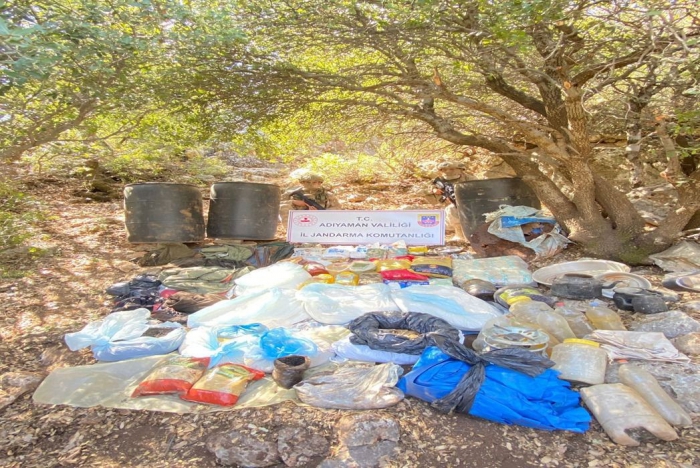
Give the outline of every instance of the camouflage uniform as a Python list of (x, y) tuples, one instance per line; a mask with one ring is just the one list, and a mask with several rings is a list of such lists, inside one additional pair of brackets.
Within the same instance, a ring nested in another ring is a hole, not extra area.
[(303, 198), (314, 201), (324, 209), (331, 210), (340, 209), (340, 204), (337, 198), (328, 190), (322, 186), (314, 183), (322, 183), (323, 179), (320, 175), (313, 173), (306, 173), (299, 177), (299, 181), (302, 185), (286, 190), (283, 194), (283, 200), (280, 207), (280, 220), (286, 227), (290, 210), (317, 210), (317, 208), (303, 201)]
[[(465, 172), (466, 165), (460, 162), (444, 162), (437, 166), (441, 174), (440, 178), (446, 182), (453, 185), (458, 183), (477, 179), (472, 175)], [(446, 199), (444, 204), (446, 229), (455, 231), (454, 237), (450, 240), (464, 242), (467, 240), (464, 234), (462, 226), (459, 217), (459, 210), (453, 203)]]

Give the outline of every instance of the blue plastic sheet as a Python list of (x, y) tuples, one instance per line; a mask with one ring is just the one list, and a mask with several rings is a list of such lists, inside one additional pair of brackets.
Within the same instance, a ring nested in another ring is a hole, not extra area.
[[(568, 382), (558, 379), (558, 371), (547, 370), (535, 377), (494, 365), (489, 365), (485, 367), (486, 377), (477, 393), (468, 414), (501, 423), (512, 424), (544, 430), (565, 430), (581, 433), (588, 429), (591, 418), (590, 414), (580, 405), (580, 395), (571, 389)], [(468, 364), (451, 358), (436, 347), (431, 347), (426, 349), (411, 371), (402, 378), (396, 386), (406, 394), (431, 403), (448, 395), (472, 366)]]
[(283, 328), (275, 328), (263, 334), (260, 339), (260, 345), (263, 356), (269, 359), (276, 359), (282, 357), (294, 355), (314, 356), (318, 350), (316, 344), (312, 341), (307, 339), (295, 337), (288, 331)]

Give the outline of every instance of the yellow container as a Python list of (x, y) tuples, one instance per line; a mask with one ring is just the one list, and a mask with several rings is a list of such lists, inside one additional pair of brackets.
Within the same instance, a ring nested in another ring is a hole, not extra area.
[(410, 268), (411, 264), (408, 260), (398, 259), (386, 259), (376, 261), (376, 271), (378, 272), (390, 270), (401, 270)]
[(347, 270), (350, 265), (350, 263), (346, 262), (334, 262), (327, 265), (326, 264), (326, 269), (330, 274), (334, 276), (343, 271)]
[(357, 286), (359, 283), (359, 275), (350, 271), (342, 271), (336, 275), (335, 280), (335, 284), (341, 285), (352, 286)]

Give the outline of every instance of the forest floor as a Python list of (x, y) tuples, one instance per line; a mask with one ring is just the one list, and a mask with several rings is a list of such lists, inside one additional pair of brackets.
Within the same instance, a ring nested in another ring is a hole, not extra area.
[[(0, 258), (3, 276), (0, 280), (0, 375), (14, 370), (45, 375), (56, 368), (94, 363), (90, 350), (69, 352), (62, 337), (108, 314), (111, 302), (104, 289), (116, 282), (130, 279), (140, 271), (131, 260), (143, 254), (143, 247), (126, 242), (121, 199), (97, 204), (72, 195), (79, 183), (70, 179), (36, 178), (25, 181), (25, 190), (40, 201), (42, 209), (50, 215), (30, 242), (32, 249), (16, 249)], [(158, 412), (42, 405), (33, 402), (30, 391), (0, 410), (0, 467), (98, 466), (103, 467), (146, 466), (150, 467), (216, 467), (216, 460), (204, 443), (210, 435), (229, 430), (257, 428), (266, 433), (284, 426), (303, 426), (332, 441), (334, 426), (345, 412), (295, 405), (289, 402), (276, 406), (201, 414), (175, 414)], [(586, 467), (700, 467), (700, 435), (697, 422), (693, 427), (679, 429), (679, 439), (673, 442), (648, 441), (638, 447), (628, 448), (613, 444), (595, 421), (585, 434), (542, 431), (493, 423), (465, 415), (443, 415), (417, 399), (407, 398), (397, 405), (374, 413), (395, 418), (400, 424), (400, 438), (396, 452), (386, 466), (407, 467), (527, 467), (531, 466)], [(371, 195), (373, 208), (415, 205), (417, 200), (399, 185), (393, 190), (369, 190), (359, 187), (344, 187), (344, 192)], [(657, 286), (664, 272), (654, 267), (645, 267), (644, 274)], [(581, 254), (574, 246), (549, 263), (579, 258)]]

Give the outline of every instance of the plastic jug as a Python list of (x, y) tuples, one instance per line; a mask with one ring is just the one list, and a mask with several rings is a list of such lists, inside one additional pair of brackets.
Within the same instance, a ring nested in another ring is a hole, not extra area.
[(619, 367), (619, 377), (621, 382), (632, 388), (643, 397), (645, 401), (657, 411), (668, 423), (678, 426), (689, 426), (693, 423), (690, 415), (662, 389), (655, 378), (647, 371), (637, 366), (629, 364), (625, 364)]
[(630, 436), (627, 432), (637, 428), (643, 428), (655, 436), (666, 441), (676, 440), (678, 436), (674, 429), (633, 389), (623, 384), (602, 384), (580, 389), (580, 393), (585, 404), (592, 413), (608, 435), (614, 442), (627, 446), (637, 446), (641, 443)]
[(569, 306), (562, 304), (557, 304), (554, 310), (566, 320), (571, 330), (577, 338), (582, 338), (588, 334), (592, 333), (594, 329), (586, 317), (583, 311), (571, 306)]
[(626, 331), (626, 328), (623, 324), (620, 318), (616, 312), (603, 305), (590, 305), (586, 307), (585, 315), (594, 327), (601, 330), (617, 330)]
[(560, 342), (568, 338), (575, 338), (575, 335), (564, 318), (554, 312), (554, 310), (545, 303), (536, 301), (521, 301), (512, 305), (509, 311), (514, 316), (536, 325), (536, 328), (543, 330)]
[(573, 339), (566, 339), (563, 343), (556, 345), (553, 349), (551, 355), (551, 360), (555, 362), (553, 369), (560, 371), (559, 378), (565, 380), (575, 383), (594, 385), (604, 383), (605, 376), (608, 359), (608, 355), (606, 351), (600, 348), (598, 343), (589, 340)]

